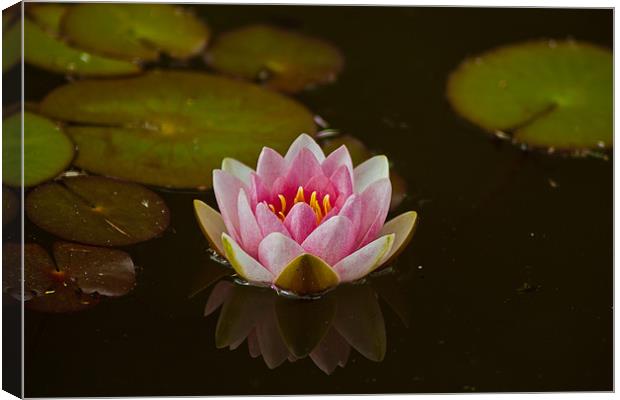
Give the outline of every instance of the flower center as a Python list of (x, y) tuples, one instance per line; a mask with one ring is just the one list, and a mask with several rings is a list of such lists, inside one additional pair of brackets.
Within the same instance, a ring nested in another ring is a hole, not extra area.
[[(307, 203), (315, 213), (318, 225), (325, 216), (332, 208), (329, 194), (324, 195), (320, 202), (316, 190), (311, 193), (309, 201), (306, 201), (304, 188), (300, 185), (293, 200), (293, 205), (302, 202)], [(273, 213), (280, 218), (283, 222), (288, 213), (286, 197), (282, 194), (278, 194), (278, 198), (280, 201), (280, 207), (278, 211), (273, 204), (269, 203), (268, 206)]]

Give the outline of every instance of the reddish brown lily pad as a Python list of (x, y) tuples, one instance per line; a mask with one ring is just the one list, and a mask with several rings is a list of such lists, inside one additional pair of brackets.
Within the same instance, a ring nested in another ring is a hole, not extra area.
[(33, 298), (24, 304), (29, 309), (40, 312), (53, 313), (68, 313), (80, 311), (90, 308), (98, 304), (100, 299), (83, 293), (73, 285), (59, 285), (54, 289), (45, 294)]
[(54, 257), (57, 263), (59, 270), (64, 272), (86, 294), (98, 293), (109, 297), (125, 295), (132, 290), (135, 285), (135, 271), (133, 262), (129, 254), (123, 251), (112, 249), (89, 246), (65, 242), (59, 242), (54, 245)]
[(39, 227), (64, 239), (93, 245), (120, 246), (132, 244), (151, 239), (163, 233), (169, 224), (169, 210), (161, 197), (153, 192), (139, 185), (101, 177), (87, 176), (79, 176), (65, 179), (40, 186), (31, 191), (26, 199), (25, 206), (28, 218)]

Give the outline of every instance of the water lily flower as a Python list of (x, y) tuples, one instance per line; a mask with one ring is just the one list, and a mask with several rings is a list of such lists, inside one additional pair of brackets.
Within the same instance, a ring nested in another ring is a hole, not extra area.
[(240, 277), (252, 283), (269, 285), (301, 295), (322, 292), (344, 282), (354, 281), (389, 263), (407, 243), (413, 234), (417, 214), (412, 211), (404, 213), (385, 223), (390, 204), (391, 194), (388, 159), (382, 155), (372, 157), (354, 168), (347, 148), (343, 145), (326, 156), (318, 144), (307, 134), (302, 134), (292, 144), (284, 156), (265, 146), (259, 156), (256, 171), (233, 158), (224, 158), (221, 169), (213, 170), (213, 186), (220, 213), (198, 199), (194, 201), (195, 211), (202, 230), (214, 250), (226, 258)]

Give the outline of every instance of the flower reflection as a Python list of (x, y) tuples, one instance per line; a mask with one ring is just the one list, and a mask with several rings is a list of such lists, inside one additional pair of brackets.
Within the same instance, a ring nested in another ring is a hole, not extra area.
[(215, 334), (216, 347), (235, 350), (246, 340), (250, 356), (255, 358), (260, 356), (271, 370), (287, 361), (292, 362), (309, 357), (315, 365), (327, 374), (332, 374), (338, 366), (345, 367), (353, 348), (369, 360), (379, 362), (384, 359), (386, 352), (386, 330), (382, 311), (379, 305), (377, 293), (371, 284), (344, 285), (317, 300), (311, 301), (278, 296), (273, 290), (251, 286), (243, 286), (223, 279), (215, 285), (205, 306), (205, 316), (212, 315), (219, 307), (220, 311)]

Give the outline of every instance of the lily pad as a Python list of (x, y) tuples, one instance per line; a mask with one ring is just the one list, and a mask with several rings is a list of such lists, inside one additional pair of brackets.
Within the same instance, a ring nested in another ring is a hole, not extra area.
[(122, 296), (130, 292), (135, 284), (135, 271), (133, 262), (129, 254), (123, 251), (112, 249), (88, 246), (65, 242), (54, 243), (54, 256), (59, 270), (63, 272), (85, 293), (89, 294), (96, 293), (109, 297)]
[[(29, 112), (24, 112), (24, 141), (23, 145), (24, 159), (24, 186), (33, 186), (53, 178), (63, 171), (72, 161), (74, 153), (74, 145), (56, 124), (48, 119)], [(3, 183), (13, 186), (21, 186), (21, 141), (22, 137), (21, 126), (21, 114), (14, 114), (3, 121)]]
[[(46, 312), (70, 312), (82, 310), (98, 303), (98, 298), (88, 295), (95, 293), (107, 296), (121, 296), (126, 294), (133, 288), (135, 281), (135, 273), (132, 260), (128, 254), (119, 250), (80, 245), (75, 243), (59, 242), (54, 245), (54, 261), (42, 246), (29, 242), (23, 247), (24, 255), (24, 298), (29, 308)], [(21, 288), (21, 257), (22, 245), (15, 243), (6, 243), (3, 248), (3, 291), (11, 294), (18, 299)]]
[(68, 6), (64, 4), (52, 3), (26, 3), (26, 15), (29, 17), (41, 27), (47, 31), (57, 34), (60, 32), (61, 22), (68, 8)]
[(99, 303), (101, 299), (83, 293), (73, 285), (70, 284), (66, 286), (60, 285), (44, 294), (33, 298), (25, 303), (25, 307), (31, 310), (48, 313), (69, 313), (81, 311), (91, 308)]
[(338, 285), (339, 281), (338, 275), (333, 270), (333, 269), (320, 259), (310, 254), (305, 253), (292, 260), (289, 264), (280, 274), (274, 282), (279, 288), (292, 292), (298, 295), (306, 295), (320, 293)]
[(24, 61), (40, 68), (63, 74), (87, 76), (106, 76), (134, 74), (140, 72), (140, 67), (132, 62), (110, 58), (72, 47), (50, 32), (45, 31), (41, 26), (27, 18), (23, 20), (24, 26)]
[(209, 35), (209, 31), (205, 24), (186, 10), (180, 7), (166, 4), (128, 4), (93, 3), (77, 5), (69, 9), (63, 21), (62, 32), (77, 46), (108, 56), (133, 60), (157, 60), (161, 51), (175, 58), (187, 58), (200, 52), (206, 45)]
[(25, 208), (29, 219), (39, 227), (64, 239), (89, 244), (111, 246), (123, 246), (148, 240), (162, 234), (169, 224), (169, 210), (161, 197), (149, 190), (139, 185), (101, 177), (89, 176), (78, 176), (36, 187), (28, 195), (25, 202)]
[(343, 56), (337, 48), (323, 40), (268, 25), (251, 25), (222, 34), (216, 41), (208, 54), (208, 61), (215, 69), (235, 76), (263, 81), (270, 87), (287, 92), (298, 92), (309, 86), (334, 81), (344, 65)]
[(17, 243), (4, 243), (3, 248), (3, 292), (12, 294), (17, 299), (21, 299), (22, 276), (21, 267), (22, 247), (24, 258), (24, 300), (28, 300), (32, 297), (42, 295), (58, 283), (58, 275), (53, 261), (46, 250), (38, 244), (27, 243), (23, 247)]
[(20, 203), (19, 199), (15, 193), (10, 189), (3, 186), (2, 189), (2, 221), (3, 225), (7, 224), (13, 221), (17, 216), (19, 212), (20, 208)]
[(7, 11), (3, 11), (3, 26), (2, 49), (2, 62), (3, 72), (6, 72), (19, 63), (21, 59), (21, 23), (19, 19), (13, 22), (13, 18), (4, 18), (5, 12)]
[(454, 109), (466, 119), (491, 133), (510, 134), (515, 142), (538, 148), (552, 148), (560, 150), (576, 150), (592, 148), (604, 148), (612, 145), (613, 133), (613, 66), (612, 53), (607, 49), (583, 42), (550, 40), (528, 42), (498, 48), (464, 61), (450, 76), (447, 88), (448, 98)]
[(313, 133), (315, 129), (312, 114), (302, 105), (277, 93), (263, 89), (258, 86), (202, 73), (170, 71), (155, 71), (136, 78), (95, 81), (80, 81), (57, 88), (42, 101), (40, 108), (43, 113), (58, 119), (79, 124), (66, 129), (80, 150), (75, 165), (96, 173), (153, 185), (177, 188), (210, 188), (213, 169), (219, 168), (224, 157), (232, 157), (250, 165), (254, 164), (263, 146), (270, 146), (283, 153), (301, 132)]

